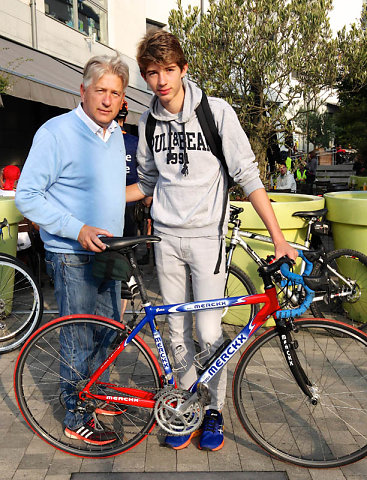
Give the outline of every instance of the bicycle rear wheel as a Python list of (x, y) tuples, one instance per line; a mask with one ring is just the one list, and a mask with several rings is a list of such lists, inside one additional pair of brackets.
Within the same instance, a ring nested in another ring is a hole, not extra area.
[(301, 319), (294, 322), (296, 329), (292, 334), (294, 347), (298, 358), (305, 372), (319, 396), (317, 404), (313, 405), (308, 397), (303, 393), (292, 375), (281, 348), (279, 335), (274, 327), (255, 339), (242, 356), (236, 368), (233, 383), (233, 399), (238, 416), (244, 428), (257, 443), (272, 455), (282, 460), (306, 467), (336, 467), (354, 462), (367, 455), (367, 334), (345, 324), (325, 319)]
[(19, 347), (37, 328), (42, 317), (43, 311), (43, 296), (40, 288), (29, 269), (21, 262), (15, 258), (1, 254), (0, 257), (0, 353), (9, 352)]
[[(353, 285), (351, 287), (341, 278), (331, 272), (324, 265), (318, 264), (314, 270), (313, 275), (318, 276), (327, 275), (328, 279), (327, 285), (327, 290), (315, 292), (317, 297), (323, 296), (323, 300), (313, 302), (310, 307), (313, 315), (316, 317), (327, 318), (331, 317), (337, 320), (344, 321), (360, 327), (367, 326), (367, 256), (359, 252), (348, 249), (341, 249), (330, 252), (326, 258), (326, 263)], [(330, 298), (330, 295), (340, 294), (341, 296)]]
[[(234, 265), (230, 265), (227, 277), (225, 289), (225, 297), (243, 296), (256, 294), (256, 288), (250, 279), (241, 269)], [(222, 319), (223, 323), (235, 325), (246, 325), (259, 309), (257, 305), (242, 305), (223, 309)]]
[[(116, 432), (117, 440), (112, 443), (100, 446), (88, 444), (81, 440), (70, 439), (64, 435), (64, 418), (71, 402), (77, 405), (78, 393), (86, 384), (87, 379), (122, 340), (122, 336), (125, 330), (124, 326), (106, 318), (95, 316), (79, 316), (57, 319), (45, 325), (28, 340), (21, 351), (17, 361), (14, 377), (16, 398), (21, 412), (31, 429), (41, 438), (53, 446), (68, 453), (83, 457), (104, 457), (116, 455), (132, 448), (142, 441), (155, 425), (153, 408), (144, 408), (111, 403), (115, 410), (119, 410), (119, 414), (114, 416), (98, 415), (98, 419), (103, 421), (110, 431)], [(135, 337), (126, 347), (110, 367), (91, 388), (91, 393), (115, 396), (132, 396), (125, 392), (118, 391), (118, 387), (128, 387), (143, 390), (150, 396), (156, 393), (160, 386), (160, 368), (150, 349), (139, 337)], [(60, 355), (60, 335), (65, 339), (66, 328), (72, 333), (74, 342), (80, 345), (80, 350), (85, 352), (85, 343), (92, 330), (93, 339), (98, 336), (98, 355), (103, 344), (107, 349), (97, 363), (94, 352), (90, 356), (84, 355), (87, 366), (83, 372), (77, 370), (72, 361), (68, 362)], [(78, 408), (83, 414), (87, 410), (91, 415), (101, 402), (91, 400), (80, 402)], [(76, 380), (72, 383), (68, 377), (71, 370)], [(72, 391), (65, 395), (66, 388)], [(84, 373), (89, 370), (89, 374)]]

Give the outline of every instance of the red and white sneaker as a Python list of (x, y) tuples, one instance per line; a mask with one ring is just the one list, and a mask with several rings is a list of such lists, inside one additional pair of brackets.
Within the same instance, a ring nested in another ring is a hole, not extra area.
[[(92, 418), (82, 426), (77, 428), (73, 430), (67, 427), (65, 428), (64, 433), (67, 438), (82, 440), (86, 443), (96, 445), (105, 445), (113, 442), (117, 440), (117, 436), (114, 432), (103, 430), (105, 429), (97, 429), (96, 424), (93, 418)], [(103, 427), (103, 424), (100, 425)]]
[(126, 408), (121, 408), (112, 404), (106, 402), (97, 407), (94, 413), (107, 416), (114, 416), (119, 415), (126, 411)]

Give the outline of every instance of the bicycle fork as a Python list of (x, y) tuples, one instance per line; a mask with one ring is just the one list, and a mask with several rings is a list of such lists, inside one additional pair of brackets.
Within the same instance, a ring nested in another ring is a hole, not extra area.
[(303, 368), (299, 360), (297, 353), (298, 343), (296, 339), (292, 338), (291, 332), (298, 332), (292, 321), (279, 320), (277, 323), (276, 328), (278, 332), (282, 350), (288, 365), (296, 382), (305, 395), (310, 398), (311, 404), (315, 406), (317, 405), (319, 399), (318, 388), (314, 385), (311, 382)]

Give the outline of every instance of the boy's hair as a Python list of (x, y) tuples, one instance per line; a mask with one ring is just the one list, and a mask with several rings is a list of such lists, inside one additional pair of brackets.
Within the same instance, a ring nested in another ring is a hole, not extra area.
[(85, 88), (87, 88), (91, 85), (93, 81), (98, 81), (104, 74), (115, 74), (121, 79), (124, 91), (125, 91), (129, 81), (129, 68), (120, 55), (116, 54), (115, 56), (110, 56), (104, 55), (92, 57), (86, 64), (84, 67), (83, 76), (83, 83)]
[(184, 53), (177, 37), (171, 33), (163, 30), (152, 30), (145, 35), (138, 45), (137, 60), (142, 75), (146, 75), (146, 70), (149, 64), (155, 63), (162, 66), (176, 63), (182, 71), (182, 69), (187, 63)]

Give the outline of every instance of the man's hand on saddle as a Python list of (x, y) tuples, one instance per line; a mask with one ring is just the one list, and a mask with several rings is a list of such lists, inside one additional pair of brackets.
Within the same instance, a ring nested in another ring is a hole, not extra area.
[(84, 224), (79, 233), (78, 238), (79, 242), (83, 248), (89, 251), (96, 252), (100, 252), (106, 250), (106, 245), (100, 240), (99, 236), (105, 236), (110, 237), (114, 236), (108, 231), (100, 228), (85, 225)]

